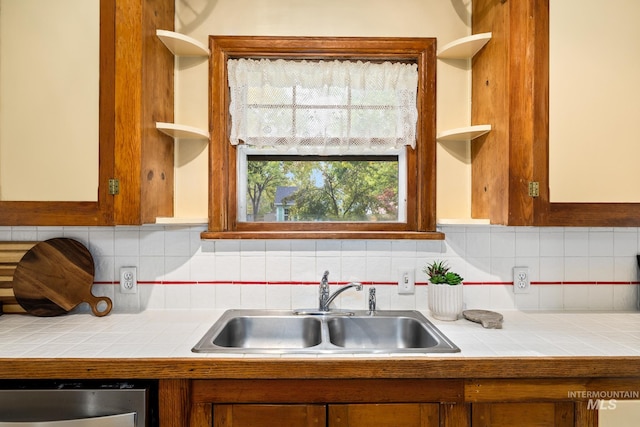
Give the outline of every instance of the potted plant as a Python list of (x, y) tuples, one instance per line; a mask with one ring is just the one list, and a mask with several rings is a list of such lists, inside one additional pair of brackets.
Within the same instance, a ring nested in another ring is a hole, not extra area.
[(426, 265), (423, 270), (427, 275), (429, 279), (428, 292), (428, 303), (429, 309), (433, 317), (440, 320), (457, 320), (463, 309), (463, 287), (462, 283), (463, 279), (460, 275), (452, 271), (445, 261), (435, 261)]

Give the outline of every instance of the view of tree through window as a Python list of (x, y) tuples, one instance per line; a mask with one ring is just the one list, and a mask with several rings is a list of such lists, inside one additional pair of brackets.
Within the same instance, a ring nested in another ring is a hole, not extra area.
[(247, 216), (246, 221), (398, 221), (399, 165), (398, 156), (272, 156), (250, 155), (247, 158)]

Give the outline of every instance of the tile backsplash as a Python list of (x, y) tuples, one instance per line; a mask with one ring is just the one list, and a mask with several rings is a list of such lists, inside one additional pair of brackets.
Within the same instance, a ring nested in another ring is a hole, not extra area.
[[(114, 312), (137, 312), (147, 309), (264, 308), (292, 308), (315, 307), (317, 303), (317, 284), (323, 272), (328, 269), (330, 282), (336, 286), (353, 280), (365, 283), (365, 292), (347, 291), (336, 300), (336, 306), (366, 309), (367, 287), (376, 286), (378, 307), (382, 309), (427, 309), (427, 278), (422, 269), (426, 263), (436, 259), (444, 259), (464, 277), (466, 308), (548, 310), (637, 310), (637, 290), (639, 282), (636, 255), (640, 248), (638, 228), (509, 227), (482, 225), (443, 225), (438, 228), (447, 235), (444, 241), (386, 240), (228, 240), (204, 241), (199, 238), (204, 226), (153, 226), (135, 227), (0, 227), (0, 240), (44, 240), (54, 237), (72, 237), (84, 243), (93, 255), (96, 268), (94, 294), (110, 296), (114, 302)], [(138, 294), (121, 294), (117, 285), (121, 266), (136, 266), (139, 285)], [(513, 266), (528, 266), (532, 285), (529, 294), (513, 294)], [(399, 269), (416, 269), (416, 292), (410, 295), (398, 295), (396, 286)]]

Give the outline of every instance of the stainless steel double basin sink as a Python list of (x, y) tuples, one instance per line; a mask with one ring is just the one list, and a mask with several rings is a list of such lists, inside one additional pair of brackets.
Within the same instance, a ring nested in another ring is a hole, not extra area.
[(353, 311), (347, 314), (339, 312), (325, 312), (313, 314), (297, 314), (292, 311), (254, 310), (227, 310), (191, 351), (199, 353), (267, 353), (290, 354), (300, 353), (313, 354), (370, 353), (436, 353), (459, 352), (459, 348), (444, 335), (427, 319), (417, 311), (395, 311), (379, 310), (372, 313), (368, 311)]

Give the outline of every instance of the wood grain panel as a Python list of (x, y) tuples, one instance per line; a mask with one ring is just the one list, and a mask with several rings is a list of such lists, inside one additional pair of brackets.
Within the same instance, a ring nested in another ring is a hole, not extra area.
[(595, 384), (595, 379), (617, 383), (637, 383), (636, 391), (640, 389), (640, 357), (567, 357), (551, 358), (539, 357), (521, 358), (501, 357), (498, 364), (495, 358), (424, 358), (322, 359), (305, 360), (297, 359), (221, 359), (206, 357), (134, 358), (123, 364), (120, 359), (98, 358), (53, 359), (49, 358), (9, 358), (0, 363), (0, 378), (9, 379), (34, 378), (46, 379), (65, 378), (121, 378), (140, 379), (153, 378), (162, 379), (185, 378), (214, 379), (218, 382), (224, 379), (322, 379), (329, 382), (339, 379), (397, 379), (401, 380), (432, 379), (507, 379), (512, 380), (537, 378), (574, 380), (580, 377), (592, 379), (590, 384)]
[(26, 310), (19, 304), (15, 297), (13, 289), (13, 277), (17, 265), (27, 251), (31, 249), (37, 242), (20, 242), (8, 241), (6, 242), (0, 242), (0, 302), (3, 306), (2, 311), (6, 314), (16, 313), (19, 314), (25, 314)]
[(472, 410), (472, 425), (475, 427), (511, 427), (515, 426), (522, 427), (569, 427), (574, 425), (573, 420), (573, 405), (549, 403), (487, 403), (485, 404), (474, 404)]
[(470, 404), (452, 404), (446, 403), (440, 405), (440, 427), (447, 427), (470, 426)]
[(155, 130), (155, 121), (173, 121), (173, 56), (155, 35), (156, 29), (174, 30), (174, 2), (169, 0), (156, 1), (140, 0), (118, 1), (116, 12), (117, 54), (115, 63), (116, 87), (116, 124), (115, 128), (116, 154), (115, 177), (120, 180), (120, 194), (114, 197), (115, 223), (136, 225), (155, 222), (156, 216), (173, 216), (173, 139)]
[(173, 217), (174, 199), (174, 139), (155, 128), (155, 122), (174, 122), (174, 56), (155, 34), (157, 29), (174, 30), (175, 11), (174, 13), (175, 2), (166, 0), (160, 1), (145, 0), (143, 8), (142, 33), (142, 96), (141, 173), (141, 223), (155, 223), (156, 217)]
[(189, 425), (189, 410), (191, 409), (190, 398), (190, 382), (186, 379), (165, 379), (159, 381), (158, 399), (159, 413), (159, 417), (162, 422), (162, 427), (184, 427)]
[(333, 427), (439, 427), (439, 406), (436, 402), (431, 404), (350, 404), (340, 405), (330, 404), (328, 412), (329, 425)]
[(192, 386), (194, 402), (203, 402), (288, 403), (321, 403), (328, 402), (363, 403), (374, 401), (379, 402), (419, 403), (427, 401), (450, 402), (461, 402), (463, 397), (463, 383), (459, 380), (439, 380), (435, 379), (425, 380), (408, 379), (401, 382), (391, 379), (344, 379), (338, 388), (333, 380), (319, 379), (266, 380), (250, 379), (239, 379), (235, 380), (221, 379), (214, 381), (194, 381)]
[(472, 174), (472, 189), (471, 194), (472, 218), (489, 218), (494, 223), (503, 224), (508, 220), (509, 146), (508, 61), (509, 40), (508, 35), (508, 5), (494, 1), (476, 0), (473, 4), (473, 33), (492, 32), (492, 39), (472, 60), (472, 124), (492, 124), (491, 132), (471, 142)]
[(189, 427), (211, 427), (213, 422), (213, 405), (209, 404), (193, 404), (191, 410)]
[(322, 427), (326, 426), (326, 409), (325, 405), (261, 405), (253, 404), (251, 405), (241, 404), (239, 405), (214, 405), (214, 427), (271, 427), (275, 425), (282, 427)]
[[(490, 0), (473, 1), (473, 33), (492, 32), (492, 39), (487, 45), (473, 60), (472, 87), (472, 123), (492, 123), (492, 132), (472, 143), (472, 218), (489, 218), (492, 223), (514, 225), (535, 225), (545, 214), (543, 208), (548, 205), (548, 191), (546, 187), (548, 139), (548, 21), (540, 11), (549, 5), (545, 2), (526, 0), (515, 2), (497, 2)], [(541, 182), (541, 196), (536, 198), (528, 196), (528, 186), (531, 181)]]

